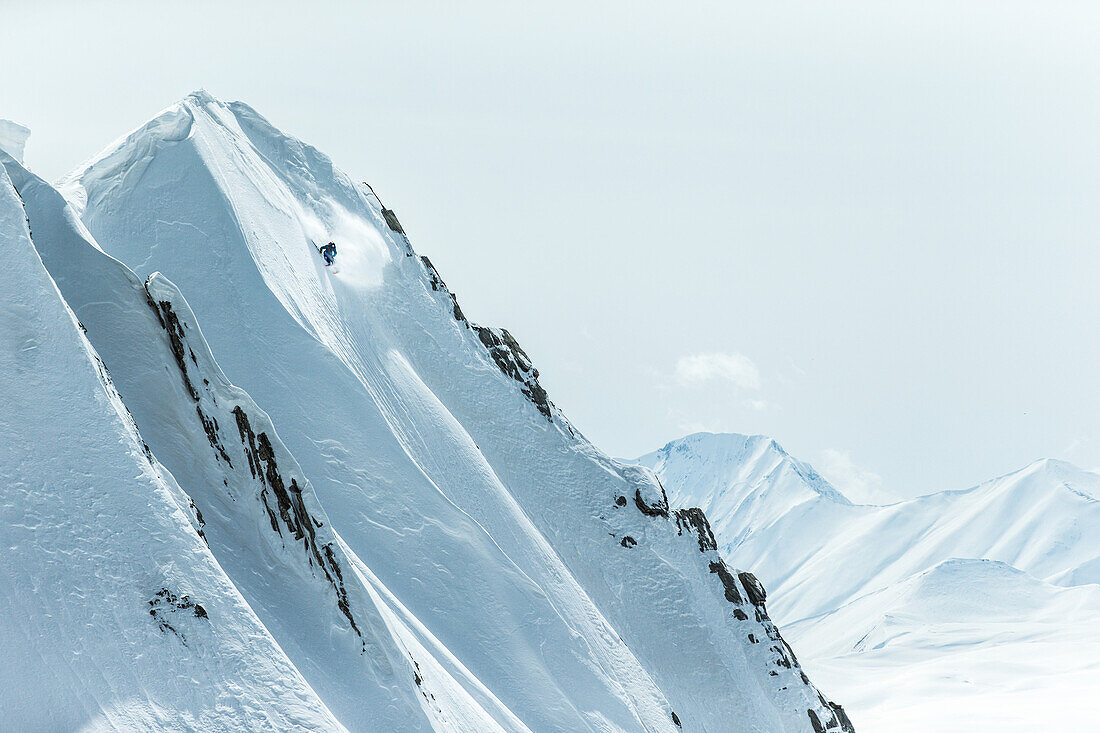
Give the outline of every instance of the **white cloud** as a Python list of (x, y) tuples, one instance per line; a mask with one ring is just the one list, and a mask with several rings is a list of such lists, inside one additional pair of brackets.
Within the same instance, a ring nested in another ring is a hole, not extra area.
[(761, 380), (759, 371), (755, 364), (746, 356), (734, 353), (706, 353), (681, 356), (675, 367), (675, 379), (683, 385), (698, 384), (713, 381), (726, 381), (746, 390), (755, 390), (760, 388)]
[(825, 449), (818, 452), (818, 459), (815, 465), (820, 474), (833, 484), (852, 501), (859, 503), (887, 503), (897, 500), (882, 490), (882, 477), (872, 471), (857, 465), (852, 459), (848, 450)]

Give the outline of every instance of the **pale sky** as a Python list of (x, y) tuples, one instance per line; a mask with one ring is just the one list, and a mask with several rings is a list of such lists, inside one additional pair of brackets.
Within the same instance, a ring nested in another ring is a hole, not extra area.
[(324, 150), (346, 171), (369, 182), (398, 213), (418, 251), (431, 257), (473, 321), (510, 328), (536, 362), (551, 397), (596, 444), (616, 456), (635, 456), (696, 430), (766, 433), (857, 497), (900, 496), (968, 486), (1048, 456), (1100, 468), (1100, 330), (1100, 5), (1084, 2), (792, 2), (475, 4), (441, 3), (139, 3), (0, 0), (0, 116), (30, 126), (27, 166), (53, 180), (196, 87), (251, 104), (277, 126)]

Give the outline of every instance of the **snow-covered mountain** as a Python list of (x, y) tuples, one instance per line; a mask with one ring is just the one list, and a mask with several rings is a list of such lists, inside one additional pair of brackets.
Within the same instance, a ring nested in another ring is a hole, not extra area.
[[(617, 463), (589, 444), (550, 401), (529, 358), (509, 332), (469, 322), (429, 261), (415, 254), (394, 213), (315, 149), (281, 133), (248, 107), (196, 92), (107, 149), (54, 188), (2, 153), (3, 245), (22, 266), (5, 272), (0, 327), (5, 443), (20, 449), (0, 455), (0, 525), (7, 551), (0, 563), (0, 650), (10, 662), (0, 674), (0, 710), (16, 710), (20, 730), (69, 728), (630, 731), (851, 731), (843, 710), (816, 690), (768, 615), (760, 583), (721, 559), (703, 511), (675, 508), (649, 470)], [(337, 268), (325, 269), (313, 243), (338, 242)]]
[(860, 730), (1073, 730), (1094, 722), (1100, 710), (1089, 690), (1100, 682), (1100, 475), (1049, 459), (967, 490), (940, 492), (885, 506), (854, 505), (810, 467), (764, 436), (695, 434), (671, 443), (637, 460), (657, 473), (674, 502), (697, 504), (707, 513), (724, 558), (735, 564), (753, 568), (769, 589), (769, 607), (791, 635), (810, 673), (842, 690)]
[(0, 167), (0, 293), (0, 437), (3, 447), (0, 463), (0, 660), (0, 727), (6, 730), (253, 730), (257, 727), (285, 730), (340, 729), (339, 725), (250, 608), (201, 537), (201, 525), (189, 498), (147, 449), (104, 367), (34, 251), (24, 211), (4, 167)]

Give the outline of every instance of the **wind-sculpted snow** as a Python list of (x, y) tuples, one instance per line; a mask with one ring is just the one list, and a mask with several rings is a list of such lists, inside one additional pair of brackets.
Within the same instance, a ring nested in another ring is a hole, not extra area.
[[(383, 612), (351, 554), (342, 547), (303, 472), (278, 437), (268, 416), (245, 394), (229, 384), (213, 360), (188, 305), (174, 286), (156, 273), (144, 284), (169, 334), (173, 349), (186, 355), (178, 361), (181, 377), (196, 384), (195, 407), (209, 443), (208, 454), (222, 471), (224, 490), (210, 495), (195, 487), (218, 517), (232, 517), (232, 521), (210, 533), (213, 543), (240, 530), (249, 518), (256, 525), (259, 512), (242, 514), (236, 501), (242, 494), (263, 508), (257, 541), (234, 544), (227, 539), (218, 553), (240, 586), (259, 596), (253, 605), (264, 609), (265, 622), (283, 642), (300, 668), (308, 669), (307, 677), (345, 724), (364, 729), (384, 725), (410, 730), (422, 727), (440, 730), (501, 730), (494, 714), (511, 730), (525, 730), (524, 726), (475, 680), (465, 678), (469, 691), (423, 648), (400, 638), (409, 630)], [(263, 572), (283, 587), (258, 591), (239, 560), (265, 541), (272, 554), (289, 553), (285, 567), (264, 566)], [(306, 575), (328, 587), (323, 591), (305, 586), (291, 590), (287, 574)], [(357, 638), (319, 639), (319, 630), (330, 636), (345, 623)], [(164, 448), (176, 461), (180, 435), (165, 436)], [(325, 597), (343, 616), (342, 621), (315, 601)], [(436, 694), (450, 702), (447, 711), (435, 704)], [(201, 454), (203, 446), (193, 439), (192, 454)], [(474, 696), (482, 698), (489, 710), (484, 710)]]
[[(751, 578), (721, 561), (705, 514), (672, 505), (650, 471), (622, 466), (591, 447), (548, 398), (530, 358), (510, 333), (470, 322), (433, 267), (416, 255), (392, 211), (313, 148), (282, 135), (243, 103), (223, 104), (200, 92), (109, 149), (64, 184), (100, 246), (147, 278), (159, 318), (146, 302), (142, 328), (122, 328), (107, 285), (97, 293), (72, 257), (55, 259), (94, 341), (101, 338), (149, 444), (197, 501), (211, 546), (293, 661), (343, 723), (369, 730), (377, 707), (394, 728), (478, 729), (477, 716), (511, 730), (811, 730), (846, 726), (844, 714), (814, 689), (752, 590)], [(339, 245), (338, 273), (325, 269), (313, 244), (332, 239)], [(264, 457), (273, 456), (287, 499), (280, 503)], [(291, 487), (296, 486), (318, 537), (308, 537)], [(172, 319), (159, 304), (170, 277)], [(248, 430), (233, 416), (234, 406), (248, 414)], [(273, 587), (292, 575), (302, 576), (282, 590)], [(141, 336), (153, 319), (158, 337)], [(274, 612), (285, 601), (295, 612)], [(249, 509), (233, 509), (247, 495)], [(407, 713), (410, 698), (422, 712)]]
[(9, 730), (343, 730), (284, 654), (219, 566), (201, 537), (185, 494), (144, 445), (105, 368), (34, 251), (25, 213), (7, 170), (21, 171), (14, 159), (0, 153), (0, 294), (0, 444), (0, 527), (4, 548), (0, 556), (0, 727)]
[(886, 506), (853, 505), (807, 465), (794, 460), (770, 439), (759, 436), (697, 434), (673, 442), (637, 461), (657, 471), (674, 502), (697, 502), (705, 508), (722, 553), (733, 563), (753, 568), (768, 588), (768, 602), (816, 679), (826, 679), (843, 694), (862, 730), (1072, 730), (1092, 726), (1099, 714), (1086, 691), (1100, 683), (1095, 664), (1100, 648), (1100, 574), (1100, 476), (1050, 459), (967, 490), (936, 493)]
[[(174, 285), (156, 273), (144, 285), (123, 265), (100, 251), (57, 192), (39, 179), (15, 167), (43, 256), (109, 364), (151, 448), (179, 477), (202, 536), (272, 634), (344, 723), (360, 730), (380, 726), (404, 729), (526, 729), (467, 672), (448, 670), (391, 609), (378, 607), (385, 588), (369, 587), (360, 563), (347, 553), (302, 471), (280, 440), (269, 418), (243, 391), (230, 384), (216, 364), (187, 303)], [(178, 596), (162, 592), (153, 607), (159, 624), (183, 636), (169, 621), (182, 607)], [(437, 697), (450, 703), (445, 712), (434, 702)]]

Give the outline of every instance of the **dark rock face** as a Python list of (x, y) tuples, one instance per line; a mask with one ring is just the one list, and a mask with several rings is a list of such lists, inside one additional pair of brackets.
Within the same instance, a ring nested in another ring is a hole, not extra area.
[(458, 302), (457, 297), (454, 293), (449, 290), (436, 269), (427, 256), (421, 256), (421, 260), (427, 272), (429, 283), (434, 291), (447, 293), (451, 300), (454, 318), (459, 322), (466, 323), (466, 318)]
[(177, 628), (184, 617), (182, 613), (201, 619), (208, 620), (208, 613), (203, 606), (194, 602), (186, 595), (179, 596), (163, 586), (148, 603), (150, 607), (149, 612), (162, 632), (170, 632), (176, 635), (186, 645), (186, 636)]
[[(826, 730), (841, 727), (840, 717), (834, 711), (833, 704), (828, 702), (820, 693), (814, 689), (805, 673), (801, 669), (798, 661), (792, 649), (782, 637), (778, 629), (768, 615), (764, 605), (767, 592), (751, 572), (740, 572), (738, 577), (754, 608), (756, 619), (770, 644), (768, 650), (773, 654), (772, 663), (775, 667), (790, 670), (797, 670), (803, 684), (811, 688), (818, 697), (824, 710), (829, 711), (829, 717), (822, 724)], [(753, 643), (764, 642), (750, 633), (749, 641)], [(814, 712), (810, 719), (816, 717), (821, 723), (821, 716)], [(769, 675), (778, 676), (777, 670), (770, 670)]]
[(817, 696), (824, 710), (828, 712), (828, 717), (824, 719), (813, 710), (808, 711), (811, 722), (815, 726), (815, 731), (820, 729), (816, 726), (821, 726), (820, 730), (838, 730), (844, 733), (855, 733), (854, 727), (842, 707), (835, 703), (828, 700), (818, 691)]
[(549, 421), (553, 422), (551, 406), (547, 393), (538, 382), (539, 373), (516, 339), (505, 329), (492, 328), (469, 323), (459, 305), (456, 295), (448, 289), (438, 271), (427, 256), (420, 256), (421, 261), (426, 271), (429, 284), (433, 291), (446, 293), (450, 298), (454, 318), (476, 332), (481, 343), (486, 349), (501, 372), (520, 383), (522, 392)]
[(395, 213), (392, 209), (384, 208), (382, 210), (383, 217), (391, 230), (405, 236), (405, 233)]
[[(793, 650), (785, 640), (780, 639), (787, 656), (789, 660), (789, 662), (793, 663), (793, 667), (800, 667), (797, 658), (794, 653)], [(788, 668), (790, 668), (790, 664), (787, 664)], [(781, 651), (777, 649), (776, 651)]]
[[(186, 337), (184, 330), (169, 301), (162, 301), (154, 305), (154, 310), (157, 314), (159, 320), (169, 336), (171, 350), (181, 372), (186, 387), (195, 402), (199, 402), (200, 398), (189, 377), (185, 356), (190, 350), (185, 341)], [(195, 359), (192, 351), (191, 358)]]
[(436, 269), (427, 256), (421, 256), (421, 260), (428, 274), (429, 283), (434, 291), (447, 293), (451, 299), (454, 318), (461, 323), (467, 321), (454, 293), (449, 290)]
[(449, 292), (446, 285), (431, 261), (428, 257), (422, 255), (420, 259), (424, 266), (428, 274), (429, 283), (434, 291), (445, 291)]
[(751, 603), (755, 606), (760, 607), (764, 605), (766, 598), (766, 592), (764, 588), (757, 578), (750, 572), (741, 572), (738, 576), (744, 587)]
[(677, 714), (673, 710), (671, 713), (671, 718), (674, 723), (678, 728), (682, 728), (682, 724)]
[(829, 704), (833, 711), (836, 719), (840, 726), (840, 730), (846, 733), (855, 733), (854, 727), (847, 715), (842, 706), (834, 702), (830, 702)]
[(710, 562), (709, 567), (711, 573), (717, 574), (725, 589), (725, 597), (730, 603), (739, 604), (743, 602), (736, 583), (734, 576), (730, 573), (723, 560), (719, 560)]
[(442, 713), (442, 708), (437, 702), (434, 693), (429, 692), (424, 684), (424, 678), (418, 663), (410, 654), (410, 661), (412, 662), (414, 669), (413, 673), (414, 677), (414, 682), (419, 690), (420, 694), (428, 705), (438, 713)]
[(209, 441), (211, 445), (216, 451), (216, 458), (224, 461), (232, 468), (232, 464), (230, 458), (220, 440), (220, 436), (219, 427), (216, 418), (206, 415), (198, 404), (196, 406), (196, 411)]
[[(731, 612), (736, 621), (758, 624), (745, 629), (748, 644), (767, 646), (772, 668), (768, 670), (769, 677), (780, 677), (784, 670), (797, 671), (805, 685), (820, 697), (800, 668), (796, 657), (768, 615), (765, 606), (766, 590), (752, 572), (732, 572), (717, 552), (717, 542), (705, 513), (699, 508), (676, 509), (670, 513), (667, 495), (658, 479), (661, 497), (643, 497), (642, 486), (635, 487), (634, 504), (643, 515), (653, 518), (675, 518), (679, 536), (685, 531), (694, 534), (701, 553), (715, 552), (707, 557), (710, 573), (717, 575), (723, 587), (726, 600), (735, 605)], [(821, 724), (828, 729), (841, 728), (845, 715), (834, 712), (833, 704), (822, 699), (822, 709), (829, 711), (827, 721)], [(632, 537), (626, 536), (620, 542), (625, 547), (637, 545)], [(626, 497), (617, 496), (615, 501), (616, 507), (627, 504)], [(744, 607), (746, 598), (753, 605)], [(755, 618), (750, 620), (749, 607)], [(823, 717), (816, 712), (819, 722)]]
[[(362, 638), (362, 634), (352, 614), (340, 567), (329, 542), (319, 547), (314, 530), (324, 525), (309, 513), (302, 499), (302, 493), (296, 479), (292, 476), (288, 486), (279, 471), (272, 446), (266, 432), (255, 434), (246, 413), (239, 405), (233, 409), (241, 442), (244, 447), (252, 476), (262, 482), (261, 498), (273, 530), (282, 535), (284, 526), (295, 540), (303, 542), (311, 565), (319, 567), (336, 592), (338, 607), (348, 620), (353, 630)], [(277, 513), (271, 505), (269, 490), (274, 494)]]
[(453, 310), (453, 314), (456, 320), (462, 322), (466, 322), (466, 318), (457, 300), (456, 295), (452, 292), (450, 295), (452, 302)]
[[(738, 580), (753, 605), (755, 620), (759, 626), (746, 635), (750, 644), (770, 643), (767, 650), (772, 656), (771, 664), (775, 667), (769, 670), (769, 677), (779, 677), (781, 669), (797, 671), (803, 684), (816, 694), (822, 706), (819, 710), (824, 711), (824, 715), (813, 709), (807, 709), (814, 731), (840, 731), (844, 733), (855, 733), (854, 728), (841, 707), (827, 700), (812, 685), (808, 677), (802, 670), (794, 653), (768, 615), (764, 606), (766, 591), (751, 572), (739, 572), (736, 578), (729, 570), (722, 559), (709, 563), (710, 572), (718, 575), (724, 587), (727, 601), (741, 606), (742, 602)], [(732, 615), (739, 621), (750, 621), (749, 617), (742, 608), (735, 608)], [(757, 632), (763, 630), (765, 638), (761, 638)]]
[(717, 550), (717, 543), (708, 520), (702, 509), (695, 507), (674, 511), (679, 535), (685, 530), (694, 531), (698, 541), (700, 552), (705, 552), (709, 550)]
[(669, 509), (667, 496), (662, 486), (662, 499), (652, 504), (647, 504), (641, 494), (640, 488), (635, 490), (635, 503), (638, 509), (644, 514), (651, 517), (669, 517)]
[[(336, 593), (338, 607), (362, 641), (363, 635), (352, 614), (341, 570), (330, 542), (319, 546), (315, 531), (324, 524), (310, 514), (303, 500), (301, 487), (296, 477), (284, 478), (277, 464), (274, 449), (266, 432), (255, 433), (248, 416), (238, 404), (231, 411), (238, 429), (238, 435), (246, 456), (251, 476), (261, 484), (260, 498), (272, 530), (283, 537), (289, 535), (294, 541), (303, 543), (310, 566), (319, 568)], [(189, 362), (194, 365), (199, 364), (187, 341), (186, 324), (181, 323), (169, 301), (154, 302), (149, 296), (149, 302), (169, 337), (170, 346), (186, 388), (196, 404), (197, 416), (218, 460), (233, 468), (224, 443), (224, 437), (217, 419), (203, 411), (204, 401), (189, 374)], [(202, 380), (210, 402), (217, 406), (217, 399), (209, 390), (209, 380)], [(195, 506), (201, 536), (203, 524), (200, 511)]]
[[(196, 412), (211, 445), (215, 449), (218, 460), (223, 460), (232, 468), (230, 457), (219, 439), (219, 430), (216, 418), (207, 415), (202, 409), (200, 396), (189, 376), (188, 357), (193, 365), (197, 365), (197, 359), (192, 349), (186, 343), (185, 324), (181, 323), (170, 301), (153, 302), (147, 293), (149, 302), (157, 316), (158, 320), (168, 335), (171, 350), (179, 368), (186, 389), (196, 403)], [(208, 385), (208, 380), (202, 380)]]
[(192, 511), (198, 524), (197, 533), (203, 540), (209, 544), (204, 533), (205, 522), (203, 519), (201, 512), (190, 497), (188, 497), (189, 501), (189, 507)]
[(497, 329), (474, 325), (473, 327), (482, 343), (499, 369), (506, 375), (520, 383), (522, 392), (548, 420), (553, 421), (548, 395), (538, 382), (539, 373), (518, 343), (506, 329)]
[[(659, 499), (652, 494), (643, 497), (642, 486), (635, 486), (634, 504), (643, 515), (653, 518), (675, 519), (678, 536), (686, 532), (694, 534), (700, 551), (707, 558), (710, 573), (717, 575), (723, 587), (726, 600), (734, 605), (732, 616), (738, 622), (747, 622), (749, 627), (741, 627), (749, 644), (767, 646), (765, 656), (770, 657), (768, 677), (779, 678), (792, 672), (797, 672), (803, 684), (821, 700), (821, 708), (809, 709), (812, 724), (816, 720), (822, 731), (840, 731), (854, 733), (846, 716), (835, 704), (827, 701), (813, 686), (801, 668), (792, 650), (768, 615), (765, 607), (766, 591), (754, 574), (746, 571), (733, 573), (717, 552), (717, 542), (705, 513), (699, 508), (676, 509), (670, 512), (667, 494), (658, 480), (661, 493)], [(633, 538), (628, 536), (620, 540), (623, 547), (634, 546)], [(617, 496), (614, 504), (621, 507), (628, 503), (625, 497)], [(744, 606), (746, 598), (752, 606)]]

